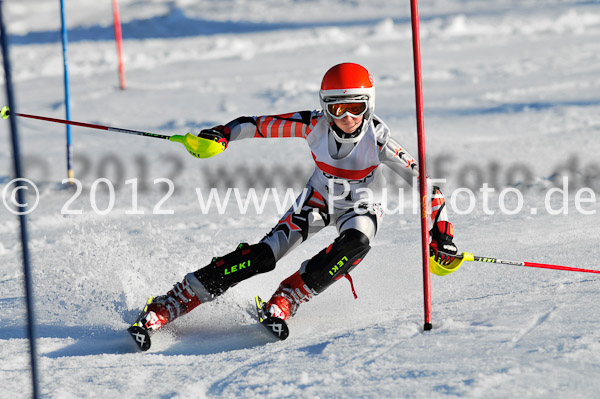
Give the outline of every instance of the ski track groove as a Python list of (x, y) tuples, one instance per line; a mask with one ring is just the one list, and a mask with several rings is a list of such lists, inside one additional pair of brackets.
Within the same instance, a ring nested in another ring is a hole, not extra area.
[(526, 336), (532, 332), (541, 325), (549, 319), (551, 315), (557, 311), (561, 306), (557, 305), (548, 311), (540, 315), (536, 315), (532, 320), (525, 328), (521, 329), (517, 335), (511, 339), (509, 346), (510, 348), (514, 348), (518, 346), (519, 342)]

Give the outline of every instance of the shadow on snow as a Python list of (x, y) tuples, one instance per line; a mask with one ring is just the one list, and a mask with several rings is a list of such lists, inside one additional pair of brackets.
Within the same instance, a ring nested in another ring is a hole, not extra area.
[[(191, 332), (187, 329), (168, 328), (152, 335), (153, 346), (147, 353), (155, 353), (163, 355), (205, 355), (251, 348), (275, 341), (266, 334), (258, 324), (250, 324), (234, 328), (206, 330), (202, 329)], [(41, 352), (43, 357), (54, 358), (70, 356), (83, 356), (109, 354), (120, 354), (137, 353), (138, 349), (130, 336), (125, 329), (121, 330), (99, 327), (42, 325), (37, 328), (37, 338), (73, 339), (75, 341), (62, 348), (46, 353)], [(27, 339), (27, 332), (25, 326), (13, 326), (0, 329), (0, 339)]]

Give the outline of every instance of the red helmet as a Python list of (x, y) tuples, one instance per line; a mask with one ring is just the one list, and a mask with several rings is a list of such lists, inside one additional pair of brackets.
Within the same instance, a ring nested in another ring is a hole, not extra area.
[[(320, 98), (322, 109), (326, 112), (327, 103), (338, 102), (347, 102), (360, 100), (366, 101), (368, 110), (365, 114), (365, 120), (371, 118), (374, 112), (375, 94), (375, 89), (372, 77), (364, 67), (358, 64), (352, 63), (341, 63), (330, 68), (325, 74), (321, 83)], [(330, 122), (332, 118), (325, 112)]]

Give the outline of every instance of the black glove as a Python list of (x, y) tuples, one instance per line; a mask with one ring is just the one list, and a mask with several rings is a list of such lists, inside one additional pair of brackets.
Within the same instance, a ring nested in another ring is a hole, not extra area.
[(430, 233), (431, 233), (432, 240), (430, 244), (430, 253), (439, 264), (444, 265), (448, 265), (456, 258), (453, 256), (457, 254), (457, 248), (453, 241), (453, 227), (451, 223), (446, 221), (441, 221), (436, 223)]
[(224, 143), (224, 147), (226, 148), (230, 139), (230, 135), (231, 133), (230, 128), (226, 126), (219, 125), (208, 129), (201, 130), (197, 137), (199, 137), (210, 140), (215, 141), (219, 143)]

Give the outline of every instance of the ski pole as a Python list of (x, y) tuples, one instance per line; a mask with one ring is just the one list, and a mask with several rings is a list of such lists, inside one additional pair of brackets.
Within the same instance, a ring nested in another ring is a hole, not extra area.
[(179, 135), (173, 135), (171, 136), (134, 130), (105, 126), (101, 125), (60, 119), (21, 113), (12, 113), (8, 106), (4, 106), (0, 112), (1, 119), (6, 119), (12, 115), (45, 121), (108, 131), (113, 132), (129, 134), (147, 137), (152, 137), (182, 143), (190, 154), (197, 158), (208, 158), (218, 154), (225, 149), (225, 143), (215, 141), (196, 136), (188, 132), (185, 136)]
[(454, 259), (448, 264), (441, 264), (437, 262), (432, 258), (434, 264), (431, 267), (431, 272), (441, 276), (449, 274), (457, 270), (461, 266), (464, 261), (474, 261), (488, 263), (493, 263), (527, 267), (550, 269), (568, 271), (600, 274), (600, 270), (587, 269), (565, 266), (539, 263), (523, 261), (519, 261), (503, 260), (495, 258), (479, 256), (467, 252), (463, 252), (459, 255), (453, 255)]
[(470, 261), (469, 260), (488, 263), (496, 263), (509, 265), (548, 269), (569, 271), (589, 273), (595, 273), (600, 274), (600, 270), (586, 269), (566, 266), (547, 264), (531, 262), (523, 261), (517, 261), (503, 260), (495, 258), (486, 257), (478, 256), (468, 253), (463, 252), (463, 256), (467, 255), (473, 259), (468, 258), (464, 260)]

